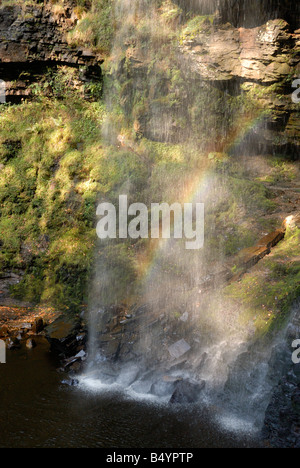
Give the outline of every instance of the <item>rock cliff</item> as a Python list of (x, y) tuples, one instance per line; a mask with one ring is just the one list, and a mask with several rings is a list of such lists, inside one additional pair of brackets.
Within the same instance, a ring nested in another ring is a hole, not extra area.
[(267, 111), (259, 126), (251, 136), (252, 141), (265, 146), (268, 152), (273, 145), (283, 152), (287, 151), (295, 155), (299, 154), (299, 104), (294, 103), (292, 99), (292, 81), (300, 75), (299, 51), (300, 45), (300, 30), (293, 31), (288, 23), (282, 19), (269, 20), (266, 24), (249, 29), (244, 27), (234, 28), (230, 23), (216, 28), (205, 20), (195, 34), (182, 35), (180, 50), (186, 69), (202, 80), (220, 83), (233, 82), (238, 91), (246, 94), (249, 101), (256, 102), (259, 107)]
[(94, 77), (100, 80), (101, 74), (100, 64), (104, 61), (87, 48), (73, 48), (69, 46), (66, 36), (67, 32), (74, 28), (78, 21), (78, 16), (71, 4), (61, 8), (56, 8), (49, 2), (20, 5), (15, 1), (11, 5), (0, 6), (0, 77), (6, 84), (6, 102), (19, 102), (22, 98), (30, 96), (30, 84), (39, 80), (42, 75), (50, 68), (54, 68), (58, 65), (65, 65), (69, 67), (84, 68), (81, 75), (85, 80)]
[[(278, 2), (271, 0), (260, 2), (260, 8), (253, 14), (254, 2), (218, 0), (214, 2), (198, 1), (189, 2), (189, 11), (203, 15), (192, 19), (192, 27), (181, 18), (182, 26), (178, 41), (177, 59), (183, 75), (199, 87), (204, 83), (227, 90), (228, 94), (241, 95), (247, 101), (258, 106), (262, 115), (252, 131), (247, 137), (246, 146), (251, 146), (254, 152), (279, 152), (297, 158), (299, 154), (299, 104), (292, 102), (292, 83), (300, 74), (299, 56), (300, 42), (300, 30), (296, 28), (299, 8), (290, 2)], [(78, 10), (71, 2), (59, 7), (48, 2), (21, 5), (16, 2), (11, 6), (0, 6), (0, 78), (6, 83), (6, 101), (17, 102), (30, 95), (30, 85), (39, 79), (48, 69), (63, 65), (81, 70), (79, 76), (82, 81), (92, 79), (101, 80), (101, 70), (102, 56), (90, 48), (69, 46), (67, 33), (75, 28), (80, 18)], [(140, 111), (135, 123), (140, 133), (160, 141), (172, 139), (172, 134), (188, 133), (186, 128), (179, 129), (171, 120), (165, 108), (160, 108), (162, 122), (158, 129), (153, 129), (150, 113), (157, 114), (157, 101), (154, 110), (146, 106), (146, 116)], [(125, 53), (127, 71), (138, 88), (141, 77), (148, 73), (154, 57), (146, 57), (140, 43), (130, 43)], [(179, 98), (183, 103), (183, 107), (189, 108), (194, 96), (184, 99), (185, 89)], [(130, 99), (125, 90), (121, 99), (128, 112), (133, 110), (127, 107)], [(188, 12), (186, 3), (177, 1), (184, 13)], [(162, 83), (162, 96), (169, 92)], [(167, 68), (171, 65), (166, 63), (161, 66)], [(243, 151), (246, 143), (241, 141)], [(167, 128), (163, 135), (161, 128)], [(193, 126), (187, 121), (187, 127)]]

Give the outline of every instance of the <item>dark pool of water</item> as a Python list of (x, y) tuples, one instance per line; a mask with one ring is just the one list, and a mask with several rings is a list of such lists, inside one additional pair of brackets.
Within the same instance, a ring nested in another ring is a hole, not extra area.
[(0, 364), (0, 447), (92, 447), (115, 448), (191, 448), (214, 447), (243, 447), (256, 446), (257, 442), (243, 438), (237, 434), (224, 432), (210, 421), (209, 414), (198, 408), (176, 408), (131, 400), (115, 393), (91, 394), (74, 387), (63, 384), (64, 376), (56, 371), (57, 364), (51, 356), (46, 343), (42, 342), (33, 350), (23, 349), (7, 353), (7, 364)]

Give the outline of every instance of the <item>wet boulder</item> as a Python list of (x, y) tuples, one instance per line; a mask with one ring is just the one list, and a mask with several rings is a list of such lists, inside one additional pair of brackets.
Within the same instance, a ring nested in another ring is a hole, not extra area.
[(1, 327), (0, 325), (0, 338), (8, 337), (10, 335), (10, 331), (8, 327), (6, 325), (2, 325)]
[(77, 339), (78, 334), (82, 332), (80, 320), (75, 316), (70, 315), (72, 314), (61, 314), (54, 322), (49, 325), (44, 329), (46, 338), (49, 342), (51, 347), (51, 351), (56, 354), (68, 358), (75, 356), (78, 352), (78, 348), (79, 342)]
[(174, 378), (169, 378), (165, 377), (162, 379), (158, 380), (152, 384), (150, 391), (150, 393), (155, 395), (159, 397), (162, 397), (167, 396), (173, 393), (178, 382), (182, 380), (178, 377)]
[(20, 342), (17, 338), (13, 337), (8, 337), (6, 340), (6, 345), (7, 349), (12, 350), (19, 349), (21, 346)]
[(33, 325), (32, 330), (35, 334), (39, 334), (44, 328), (44, 324), (43, 319), (39, 318), (37, 319), (36, 319)]
[(70, 371), (76, 372), (80, 372), (82, 368), (82, 364), (86, 359), (87, 355), (85, 351), (81, 349), (81, 351), (76, 354), (76, 355), (71, 357), (64, 360), (62, 367), (60, 370), (69, 372)]
[(205, 387), (205, 380), (197, 381), (187, 379), (177, 381), (175, 385), (175, 389), (170, 400), (170, 404), (189, 404), (197, 402), (200, 396), (201, 392)]
[(183, 339), (180, 340), (168, 347), (168, 350), (172, 359), (177, 359), (181, 357), (189, 351), (190, 351), (191, 348), (189, 344)]
[(36, 347), (37, 346), (36, 342), (33, 338), (29, 338), (26, 342), (26, 348), (28, 349), (32, 349)]
[(79, 380), (75, 378), (69, 378), (71, 379), (66, 379), (62, 381), (62, 382), (63, 385), (67, 385), (72, 387), (80, 385), (79, 384)]

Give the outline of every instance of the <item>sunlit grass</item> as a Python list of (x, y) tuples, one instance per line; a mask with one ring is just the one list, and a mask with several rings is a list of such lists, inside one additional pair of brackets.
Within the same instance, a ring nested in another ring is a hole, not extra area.
[[(22, 246), (26, 244), (31, 249), (31, 259), (27, 261), (25, 278), (15, 289), (14, 293), (19, 297), (37, 301), (44, 297), (54, 301), (72, 302), (81, 301), (93, 253), (93, 243), (95, 239), (94, 222), (95, 203), (99, 187), (92, 173), (99, 166), (101, 172), (102, 149), (99, 145), (103, 112), (102, 103), (88, 103), (78, 97), (75, 92), (73, 99), (61, 100), (41, 98), (33, 102), (26, 102), (18, 106), (3, 107), (0, 114), (0, 137), (1, 147), (0, 158), (3, 166), (0, 175), (0, 204), (1, 208), (0, 235), (2, 243), (1, 268), (23, 268)], [(69, 288), (80, 265), (81, 283), (78, 290)], [(40, 248), (41, 238), (46, 235), (48, 240), (46, 250)], [(79, 151), (77, 147), (80, 142), (84, 142)], [(65, 269), (65, 279), (60, 273)], [(74, 238), (74, 229), (79, 230)]]

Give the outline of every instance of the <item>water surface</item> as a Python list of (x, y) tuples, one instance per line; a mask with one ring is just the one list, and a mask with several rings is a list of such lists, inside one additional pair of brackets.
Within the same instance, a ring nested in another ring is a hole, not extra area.
[(210, 421), (209, 412), (193, 407), (171, 408), (170, 406), (142, 400), (137, 401), (116, 391), (90, 392), (63, 384), (66, 376), (57, 372), (57, 363), (51, 355), (45, 342), (41, 342), (34, 350), (21, 349), (7, 352), (7, 364), (0, 365), (0, 447), (92, 447), (115, 448), (187, 448), (210, 447), (242, 447), (256, 445), (255, 441), (248, 440), (232, 432), (226, 433)]

